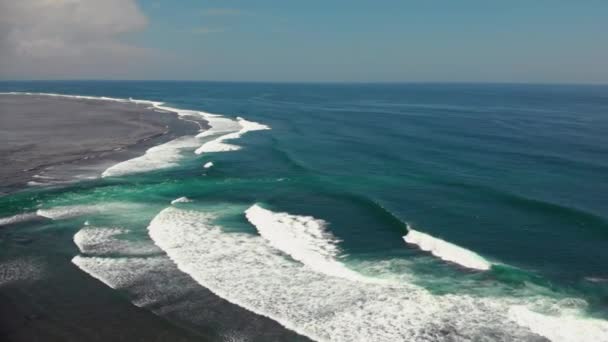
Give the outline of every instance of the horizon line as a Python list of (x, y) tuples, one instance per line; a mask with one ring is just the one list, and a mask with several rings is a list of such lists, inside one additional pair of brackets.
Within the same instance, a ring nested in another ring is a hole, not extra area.
[(163, 82), (218, 83), (237, 83), (260, 84), (316, 84), (321, 85), (325, 84), (348, 85), (380, 85), (384, 84), (389, 85), (404, 85), (409, 84), (413, 85), (417, 84), (424, 85), (515, 85), (574, 86), (608, 86), (608, 82), (587, 83), (577, 82), (552, 82), (530, 81), (287, 81), (265, 80), (215, 80), (193, 79), (106, 79), (84, 78), (82, 79), (0, 79), (0, 83), (35, 82)]

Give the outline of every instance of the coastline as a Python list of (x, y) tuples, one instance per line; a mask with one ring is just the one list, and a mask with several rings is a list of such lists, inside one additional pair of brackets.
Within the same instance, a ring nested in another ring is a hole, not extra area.
[[(306, 337), (286, 328), (270, 318), (257, 314), (230, 302), (202, 286), (181, 271), (167, 258), (167, 266), (174, 274), (172, 278), (159, 277), (149, 280), (155, 286), (169, 288), (177, 283), (183, 286), (183, 298), (170, 297), (177, 302), (165, 302), (162, 298), (150, 307), (139, 307), (126, 289), (118, 290), (89, 274), (69, 259), (62, 257), (42, 257), (36, 251), (45, 249), (39, 245), (50, 241), (34, 238), (14, 241), (9, 237), (10, 243), (18, 247), (26, 244), (33, 255), (24, 257), (19, 251), (14, 255), (11, 248), (1, 254), (9, 263), (0, 265), (0, 297), (8, 303), (0, 312), (0, 331), (14, 341), (38, 339), (77, 341), (95, 336), (102, 340), (145, 340), (156, 341), (171, 340), (180, 341), (238, 339), (245, 338), (255, 341), (271, 341), (275, 340), (310, 341)], [(24, 170), (22, 166), (11, 168), (17, 177), (0, 176), (0, 190), (8, 194), (24, 189), (33, 181), (46, 185), (70, 185), (80, 180), (83, 173), (92, 178), (104, 178), (104, 172), (117, 165), (144, 157), (149, 151), (166, 144), (170, 145), (181, 137), (201, 135), (210, 139), (227, 132), (214, 126), (214, 122), (224, 120), (215, 115), (161, 106), (159, 102), (38, 93), (0, 94), (0, 110), (13, 116), (34, 108), (34, 114), (42, 115), (41, 107), (62, 119), (41, 124), (49, 133), (43, 132), (42, 138), (56, 139), (56, 128), (68, 121), (74, 128), (90, 125), (90, 115), (64, 117), (71, 112), (64, 109), (74, 104), (85, 105), (95, 115), (105, 114), (102, 130), (95, 132), (112, 134), (88, 136), (77, 132), (77, 138), (68, 135), (60, 136), (60, 140), (84, 138), (75, 148), (61, 150), (55, 147), (48, 147), (55, 154), (43, 154), (44, 150), (26, 145), (24, 149), (43, 157), (32, 161), (33, 165)], [(73, 241), (64, 238), (73, 235), (73, 227), (66, 227), (67, 236), (53, 234), (47, 237), (70, 252), (66, 255), (78, 255)], [(44, 282), (20, 280), (21, 273), (11, 268), (13, 264), (20, 264), (28, 272), (43, 273)], [(22, 230), (40, 225), (38, 220), (8, 222), (4, 227)], [(269, 129), (238, 117), (237, 122), (244, 127), (236, 133), (236, 138), (249, 130)], [(191, 317), (176, 308), (199, 308), (203, 316)], [(138, 126), (145, 126), (134, 134), (120, 137), (119, 133)], [(19, 110), (9, 111), (6, 102), (14, 101)], [(49, 106), (63, 106), (61, 111), (49, 110)], [(48, 218), (42, 218), (44, 224), (49, 224)], [(110, 323), (101, 325), (96, 322)]]
[(59, 185), (81, 180), (98, 178), (104, 170), (116, 164), (142, 155), (151, 147), (162, 144), (181, 136), (195, 134), (209, 127), (203, 118), (189, 118), (185, 120), (174, 111), (160, 110), (156, 107), (155, 102), (47, 94), (15, 93), (1, 93), (0, 98), (0, 130), (5, 140), (0, 148), (0, 162), (5, 166), (0, 173), (0, 195), (22, 190), (28, 186), (45, 185)]

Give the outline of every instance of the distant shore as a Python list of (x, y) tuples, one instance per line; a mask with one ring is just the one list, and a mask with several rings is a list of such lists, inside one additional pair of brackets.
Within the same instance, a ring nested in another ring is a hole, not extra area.
[(87, 99), (41, 95), (0, 94), (0, 162), (3, 166), (0, 170), (0, 194), (13, 192), (30, 185), (61, 184), (75, 180), (95, 178), (108, 167), (119, 162), (142, 155), (149, 147), (171, 140), (178, 136), (196, 133), (206, 123), (180, 120), (176, 113), (154, 109), (149, 104), (143, 103), (109, 101), (101, 99)]

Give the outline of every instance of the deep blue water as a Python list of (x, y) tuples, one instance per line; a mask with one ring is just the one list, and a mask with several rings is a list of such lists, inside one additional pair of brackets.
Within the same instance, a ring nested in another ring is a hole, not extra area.
[[(583, 315), (606, 319), (608, 308), (608, 132), (608, 86), (455, 84), (284, 84), (192, 82), (89, 82), (0, 82), (0, 91), (39, 92), (142, 99), (165, 102), (168, 106), (244, 118), (270, 126), (271, 130), (250, 132), (235, 142), (242, 150), (186, 157), (177, 168), (49, 190), (32, 190), (0, 198), (0, 216), (8, 216), (40, 206), (114, 200), (150, 202), (149, 214), (133, 219), (133, 226), (145, 233), (147, 222), (170, 200), (184, 195), (206, 205), (220, 204), (234, 213), (219, 220), (226, 229), (257, 234), (241, 213), (255, 202), (275, 212), (311, 216), (329, 222), (328, 230), (338, 239), (342, 262), (358, 272), (375, 274), (378, 269), (369, 264), (387, 262), (393, 265), (379, 272), (408, 277), (408, 281), (438, 296), (447, 294), (504, 297), (546, 296), (552, 298), (580, 298), (587, 303)], [(474, 271), (452, 262), (446, 262), (402, 240), (409, 227), (479, 254), (493, 266), (487, 271)], [(211, 159), (215, 166), (202, 175), (201, 164)]]

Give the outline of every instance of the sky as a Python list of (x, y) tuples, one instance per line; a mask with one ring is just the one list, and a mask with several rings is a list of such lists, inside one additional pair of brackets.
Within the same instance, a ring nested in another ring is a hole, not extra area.
[(127, 79), (310, 82), (511, 82), (538, 83), (608, 83), (608, 0), (521, 0), (499, 1), (477, 0), (376, 0), (318, 0), (296, 1), (270, 0), (0, 0), (0, 79)]

